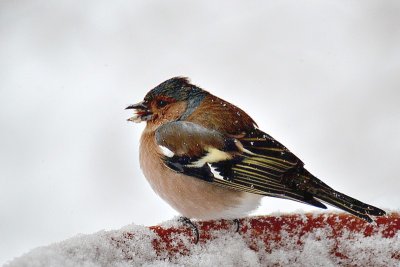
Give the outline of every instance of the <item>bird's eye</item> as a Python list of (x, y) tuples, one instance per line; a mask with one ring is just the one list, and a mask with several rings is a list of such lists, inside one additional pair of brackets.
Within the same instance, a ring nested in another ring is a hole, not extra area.
[(157, 102), (157, 106), (158, 108), (162, 108), (169, 104), (167, 101), (163, 100), (158, 100)]

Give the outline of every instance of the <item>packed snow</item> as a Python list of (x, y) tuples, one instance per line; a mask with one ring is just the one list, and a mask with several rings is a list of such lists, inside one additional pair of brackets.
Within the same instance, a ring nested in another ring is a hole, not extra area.
[[(346, 266), (400, 266), (400, 231), (398, 227), (399, 217), (395, 222), (395, 231), (390, 233), (391, 238), (383, 237), (385, 229), (381, 226), (376, 228), (372, 234), (365, 236), (362, 231), (358, 232), (341, 230), (341, 236), (332, 238), (332, 227), (318, 227), (300, 234), (301, 230), (283, 226), (275, 233), (271, 228), (271, 232), (255, 233), (251, 223), (257, 219), (248, 219), (242, 220), (241, 229), (247, 229), (238, 233), (226, 222), (216, 222), (209, 229), (207, 239), (203, 233), (199, 244), (194, 244), (193, 238), (177, 219), (163, 223), (158, 229), (135, 225), (129, 225), (119, 230), (109, 231), (102, 231), (88, 235), (79, 235), (70, 239), (44, 247), (37, 248), (5, 265), (9, 267), (38, 266), (116, 266), (120, 267), (129, 266), (336, 266), (340, 264)], [(306, 224), (311, 217), (300, 215), (297, 221)], [(179, 229), (168, 233), (168, 237), (159, 234), (168, 229)], [(201, 231), (210, 226), (202, 224)], [(226, 225), (219, 229), (218, 223)]]

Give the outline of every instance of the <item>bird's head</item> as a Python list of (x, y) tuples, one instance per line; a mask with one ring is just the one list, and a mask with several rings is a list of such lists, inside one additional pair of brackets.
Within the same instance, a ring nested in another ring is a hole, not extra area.
[(134, 116), (128, 119), (128, 121), (137, 122), (137, 123), (145, 121), (159, 125), (182, 118), (189, 116), (209, 93), (190, 83), (188, 79), (183, 77), (174, 77), (160, 84), (148, 92), (143, 101), (133, 105), (128, 106), (126, 109), (130, 109), (134, 110)]

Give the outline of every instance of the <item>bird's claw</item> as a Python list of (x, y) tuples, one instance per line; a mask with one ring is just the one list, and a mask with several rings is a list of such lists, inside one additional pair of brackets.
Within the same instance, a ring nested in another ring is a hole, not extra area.
[(191, 229), (195, 237), (194, 243), (197, 244), (199, 240), (199, 232), (198, 228), (189, 218), (185, 217), (181, 217), (177, 220), (183, 224), (189, 226)]
[(233, 222), (235, 224), (236, 228), (236, 233), (239, 233), (240, 229), (240, 220), (238, 219), (234, 219)]

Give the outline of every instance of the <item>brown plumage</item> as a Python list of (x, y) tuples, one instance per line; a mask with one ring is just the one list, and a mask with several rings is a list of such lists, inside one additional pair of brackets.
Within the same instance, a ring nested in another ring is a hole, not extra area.
[(371, 223), (371, 216), (383, 216), (385, 211), (361, 202), (334, 190), (307, 171), (302, 161), (276, 140), (259, 129), (253, 119), (239, 108), (190, 83), (186, 78), (177, 77), (166, 81), (154, 88), (145, 96), (144, 101), (128, 107), (136, 112), (129, 120), (137, 122), (146, 121), (147, 125), (141, 138), (140, 159), (142, 170), (155, 192), (185, 217), (200, 219), (239, 218), (257, 208), (263, 195), (293, 200), (325, 209), (324, 202), (349, 212)]
[[(224, 134), (229, 135), (241, 135), (252, 130), (256, 124), (251, 117), (242, 110), (226, 101), (212, 95), (207, 95), (204, 100), (190, 116), (186, 120), (203, 126), (207, 128), (216, 130)], [(216, 113), (219, 116), (215, 116)]]

